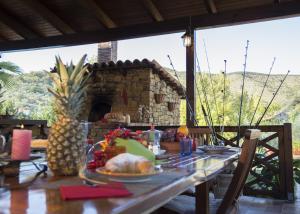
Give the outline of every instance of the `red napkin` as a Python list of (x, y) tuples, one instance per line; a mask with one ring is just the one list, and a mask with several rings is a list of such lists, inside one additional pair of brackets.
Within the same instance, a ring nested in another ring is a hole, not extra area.
[(132, 193), (127, 190), (123, 185), (122, 183), (112, 183), (108, 184), (100, 185), (93, 187), (85, 185), (69, 186), (60, 186), (60, 190), (61, 196), (63, 200), (72, 200), (85, 199), (104, 198), (119, 197), (123, 197), (132, 195)]

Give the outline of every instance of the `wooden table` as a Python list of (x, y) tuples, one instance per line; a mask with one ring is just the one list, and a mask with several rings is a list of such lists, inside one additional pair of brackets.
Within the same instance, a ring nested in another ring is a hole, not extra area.
[[(64, 201), (60, 198), (60, 194), (58, 188), (61, 185), (67, 185), (82, 184), (82, 181), (77, 177), (71, 177), (55, 178), (50, 175), (44, 178), (39, 178), (28, 188), (10, 190), (5, 192), (0, 195), (0, 213), (66, 213), (70, 214), (81, 213), (126, 213), (130, 214), (139, 213), (149, 213), (162, 206), (177, 195), (185, 191), (192, 186), (196, 186), (196, 193), (198, 197), (196, 204), (197, 213), (208, 213), (208, 187), (207, 182), (223, 170), (224, 168), (238, 157), (239, 151), (232, 151), (222, 155), (209, 156), (204, 154), (200, 155), (196, 154), (190, 157), (181, 158), (177, 157), (173, 157), (167, 164), (163, 165), (165, 172), (153, 177), (148, 181), (140, 183), (127, 183), (126, 186), (134, 195), (130, 197), (88, 200), (68, 201)], [(10, 184), (12, 188), (19, 181), (16, 179), (7, 179), (6, 182)], [(21, 174), (19, 180), (23, 180), (29, 177)]]

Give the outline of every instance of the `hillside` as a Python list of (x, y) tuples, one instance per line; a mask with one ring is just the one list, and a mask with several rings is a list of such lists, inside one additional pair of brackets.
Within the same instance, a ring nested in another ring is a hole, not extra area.
[[(292, 106), (300, 102), (300, 75), (289, 75), (286, 79), (275, 99), (274, 102), (280, 104), (284, 106)], [(252, 72), (247, 72), (245, 80), (245, 91), (251, 96), (259, 96), (265, 83), (267, 76), (267, 74)], [(269, 102), (284, 76), (284, 75), (275, 74), (270, 76), (267, 86), (264, 93), (262, 97), (262, 102)], [(242, 76), (242, 72), (234, 72), (227, 74), (227, 79), (225, 80), (229, 82), (230, 90), (231, 92), (237, 95), (241, 94)], [(178, 72), (178, 76), (180, 77), (180, 81), (185, 87), (185, 72)], [(171, 74), (175, 73), (171, 69), (167, 69)], [(213, 78), (221, 74), (212, 74)], [(199, 84), (199, 90), (201, 87)]]
[[(286, 79), (274, 101), (275, 102), (285, 104), (283, 105), (291, 104), (299, 99), (298, 94), (300, 87), (300, 75), (289, 75)], [(250, 73), (250, 72), (246, 75), (245, 82), (245, 89), (250, 95), (254, 95), (259, 96), (265, 83), (267, 76), (266, 74), (256, 73)], [(284, 75), (271, 75), (264, 93), (262, 100), (269, 101), (280, 84), (282, 79), (284, 78)], [(235, 73), (231, 73), (228, 75), (228, 79), (230, 82), (230, 88), (232, 92), (240, 93), (241, 86), (242, 80), (242, 72), (237, 72)]]
[[(45, 119), (52, 120), (53, 118), (51, 103), (52, 96), (48, 93), (47, 88), (51, 84), (48, 75), (44, 72), (32, 72), (30, 73), (26, 73), (12, 77), (13, 86), (5, 94), (4, 100), (8, 100), (3, 107), (10, 109), (18, 109), (18, 113), (19, 117), (39, 119)], [(284, 112), (289, 118), (277, 122), (280, 123), (288, 121), (292, 122), (296, 121), (300, 121), (300, 104), (300, 75), (292, 75), (287, 77), (286, 81), (274, 101), (271, 112), (265, 117), (271, 119), (278, 114)], [(226, 100), (230, 114), (235, 114), (235, 118), (228, 118), (229, 122), (234, 123), (237, 116), (241, 90), (242, 76), (241, 72), (227, 74), (227, 80), (228, 86), (226, 90), (228, 96)], [(245, 112), (252, 113), (262, 89), (267, 75), (258, 73), (252, 73), (248, 72), (245, 81), (245, 93), (248, 94), (248, 104), (245, 104)], [(284, 76), (285, 75), (271, 75), (261, 103), (260, 110), (262, 112), (264, 108), (271, 98), (273, 93), (277, 88)], [(223, 101), (222, 97), (223, 97), (221, 90), (223, 89), (223, 78), (221, 74), (214, 74), (213, 76), (217, 98), (217, 104), (220, 105), (220, 110)], [(214, 111), (214, 109), (211, 86), (208, 80), (208, 75), (206, 75), (207, 92), (210, 100), (210, 104)], [(179, 72), (180, 82), (185, 85), (185, 72)], [(198, 73), (197, 78), (198, 78), (197, 85), (201, 92), (201, 87)], [(171, 74), (175, 74), (172, 70), (168, 69)], [(253, 95), (253, 102), (249, 103), (252, 97)]]

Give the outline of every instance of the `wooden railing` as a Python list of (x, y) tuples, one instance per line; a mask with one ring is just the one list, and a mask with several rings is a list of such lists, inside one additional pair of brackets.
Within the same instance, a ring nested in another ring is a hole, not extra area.
[(22, 128), (29, 129), (34, 130), (32, 129), (37, 129), (37, 134), (39, 138), (47, 138), (47, 134), (46, 134), (45, 130), (47, 127), (47, 120), (28, 120), (10, 119), (1, 119), (0, 122), (0, 133), (4, 135), (12, 135), (12, 130), (16, 128), (21, 128), (21, 126), (23, 126)]
[[(290, 122), (283, 125), (259, 126), (258, 128), (263, 133), (259, 143), (254, 161), (243, 192), (246, 195), (264, 196), (282, 199), (294, 200), (293, 173), (292, 146), (292, 132)], [(235, 147), (242, 146), (242, 139), (239, 146), (237, 142), (237, 136), (238, 126), (226, 126), (224, 129), (224, 136), (221, 136), (220, 131), (220, 127), (216, 127), (217, 136), (219, 140), (223, 140), (226, 145), (230, 145)], [(196, 127), (189, 129), (192, 136), (198, 138), (200, 142), (205, 144), (209, 142), (211, 130), (207, 127)], [(240, 128), (241, 133), (240, 134), (241, 138), (243, 137), (245, 132), (249, 127), (244, 126)], [(170, 128), (178, 128), (174, 126), (161, 126), (156, 129), (164, 130)], [(133, 129), (146, 129), (146, 127), (129, 127)]]

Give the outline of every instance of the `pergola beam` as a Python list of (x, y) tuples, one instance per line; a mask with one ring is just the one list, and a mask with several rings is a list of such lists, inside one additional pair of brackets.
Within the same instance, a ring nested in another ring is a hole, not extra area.
[(153, 2), (152, 0), (142, 0), (143, 3), (148, 12), (149, 12), (155, 21), (159, 22), (164, 20), (164, 19), (160, 12), (156, 6)]
[(117, 26), (117, 25), (107, 14), (94, 0), (80, 0), (80, 1), (87, 9), (93, 13), (96, 17), (105, 27), (110, 28), (116, 28)]
[(63, 34), (70, 34), (75, 33), (75, 32), (70, 25), (69, 25), (63, 20), (50, 10), (44, 5), (40, 2), (36, 0), (27, 0), (23, 2), (32, 9), (38, 14), (46, 20), (54, 27)]
[(0, 21), (10, 28), (13, 31), (20, 36), (25, 39), (33, 39), (39, 37), (39, 35), (32, 30), (23, 23), (20, 21), (15, 17), (5, 12), (4, 8), (0, 8)]
[[(37, 48), (55, 46), (60, 46), (77, 45), (102, 42), (150, 36), (185, 31), (186, 27), (189, 26), (190, 21), (190, 17), (186, 17), (159, 22), (154, 22), (147, 24), (142, 24), (103, 30), (91, 32), (78, 33), (74, 34), (59, 36), (54, 36), (46, 38), (41, 38), (26, 40), (2, 42), (0, 44), (0, 51), (6, 51), (22, 49)], [(248, 8), (235, 11), (220, 12), (216, 14), (209, 14), (192, 17), (192, 28), (197, 29), (202, 29), (222, 26), (226, 26), (261, 21), (277, 19), (285, 17), (300, 16), (300, 2), (293, 1), (291, 2), (283, 2), (279, 4), (266, 5), (258, 7)]]
[(9, 40), (6, 36), (1, 33), (0, 34), (0, 40), (3, 41)]
[(208, 13), (212, 14), (216, 14), (218, 11), (214, 0), (204, 0), (204, 3), (208, 12)]

